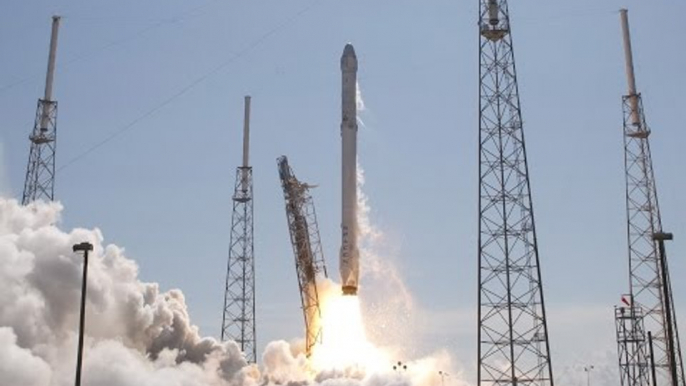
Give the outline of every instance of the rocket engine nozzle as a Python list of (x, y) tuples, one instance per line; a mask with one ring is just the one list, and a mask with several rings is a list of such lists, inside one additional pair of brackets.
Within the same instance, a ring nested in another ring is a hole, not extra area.
[(343, 287), (342, 285), (342, 291), (343, 295), (348, 296), (356, 296), (357, 294), (357, 287), (355, 286), (348, 286), (344, 285)]

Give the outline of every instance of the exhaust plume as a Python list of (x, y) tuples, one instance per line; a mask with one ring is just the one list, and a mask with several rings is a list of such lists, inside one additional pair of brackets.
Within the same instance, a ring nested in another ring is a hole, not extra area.
[[(73, 386), (78, 321), (82, 257), (71, 250), (73, 244), (87, 241), (95, 245), (89, 260), (87, 315), (83, 379), (85, 386), (235, 386), (312, 385), (369, 386), (399, 385), (428, 386), (442, 383), (437, 369), (451, 369), (450, 357), (445, 352), (408, 364), (408, 370), (401, 372), (382, 367), (367, 372), (351, 373), (331, 368), (315, 369), (299, 348), (284, 341), (269, 342), (263, 354), (261, 368), (247, 363), (235, 342), (222, 343), (211, 337), (203, 337), (191, 322), (183, 293), (179, 289), (161, 290), (158, 284), (139, 281), (137, 264), (126, 256), (122, 248), (105, 243), (101, 230), (77, 228), (66, 232), (59, 228), (62, 206), (58, 203), (35, 202), (23, 207), (14, 199), (0, 198), (0, 282), (3, 286), (0, 296), (0, 381), (13, 386)], [(456, 379), (445, 379), (445, 385), (463, 385)], [(413, 345), (409, 337), (404, 344)]]

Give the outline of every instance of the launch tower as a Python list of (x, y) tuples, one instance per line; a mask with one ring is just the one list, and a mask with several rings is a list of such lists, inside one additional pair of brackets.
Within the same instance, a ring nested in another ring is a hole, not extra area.
[(311, 186), (298, 180), (290, 167), (286, 155), (278, 158), (278, 169), (286, 204), (286, 211), (290, 235), (294, 253), (306, 331), (306, 355), (310, 356), (313, 348), (317, 343), (321, 343), (322, 331), (320, 322), (321, 316), (321, 311), (317, 286), (317, 275), (321, 273), (327, 277), (314, 203), (309, 191)]
[(233, 199), (233, 209), (227, 270), (221, 334), (221, 341), (231, 340), (235, 341), (243, 351), (248, 362), (256, 363), (255, 285), (255, 274), (253, 232), (253, 197), (252, 168), (249, 164), (249, 153), (250, 97), (246, 95), (245, 100), (244, 135), (243, 140), (243, 164), (237, 168), (235, 188)]
[(480, 38), (479, 153), (479, 238), (478, 379), (478, 385), (483, 386), (496, 385), (553, 386), (553, 379), (544, 300), (523, 130), (507, 0), (480, 0), (479, 32)]
[(44, 97), (38, 101), (34, 127), (32, 133), (29, 137), (31, 144), (21, 204), (25, 205), (33, 201), (40, 199), (52, 201), (54, 196), (55, 169), (57, 101), (53, 100), (53, 85), (60, 18), (59, 16), (53, 16), (49, 55)]
[[(652, 334), (655, 372), (655, 376), (652, 383), (657, 386), (684, 386), (684, 373), (666, 253), (664, 246), (664, 240), (671, 240), (672, 235), (663, 231), (653, 169), (649, 139), (651, 132), (646, 123), (641, 96), (637, 91), (633, 63), (633, 59), (628, 20), (627, 10), (620, 10), (628, 85), (628, 94), (622, 97), (623, 113), (623, 132), (625, 155), (627, 230), (631, 297), (635, 306), (642, 309), (644, 328)], [(640, 384), (623, 383), (622, 386), (640, 386)], [(644, 339), (640, 344), (647, 345)], [(632, 366), (641, 366), (638, 362)]]

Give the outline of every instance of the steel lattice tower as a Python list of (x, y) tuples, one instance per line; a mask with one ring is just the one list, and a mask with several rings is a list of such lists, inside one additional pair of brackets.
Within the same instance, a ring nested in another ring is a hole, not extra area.
[(306, 355), (310, 356), (314, 346), (322, 341), (321, 311), (317, 286), (317, 275), (321, 273), (326, 277), (327, 275), (314, 203), (309, 191), (311, 186), (298, 180), (290, 167), (286, 156), (282, 156), (277, 160), (279, 174), (284, 194), (289, 231), (295, 257), (296, 269), (306, 330)]
[(641, 308), (632, 304), (628, 306), (615, 307), (615, 316), (616, 338), (618, 346), (618, 351), (620, 374), (620, 384), (623, 386), (650, 386), (650, 369), (646, 347), (646, 335), (644, 325), (644, 316)]
[(38, 100), (36, 116), (33, 131), (29, 137), (31, 144), (21, 204), (25, 205), (33, 201), (40, 199), (52, 201), (54, 197), (55, 166), (57, 103), (52, 97), (55, 64), (60, 16), (53, 16), (48, 65), (44, 97)]
[(480, 152), (479, 237), (478, 382), (481, 386), (490, 385), (513, 385), (553, 386), (553, 378), (542, 284), (528, 171), (508, 8), (506, 0), (480, 0), (480, 97), (479, 101), (480, 139), (479, 148)]
[(645, 328), (653, 334), (654, 353), (657, 379), (653, 383), (657, 385), (684, 386), (683, 365), (666, 254), (664, 250), (664, 240), (671, 239), (671, 235), (663, 232), (653, 169), (649, 139), (651, 132), (646, 123), (641, 95), (637, 92), (633, 67), (633, 59), (628, 22), (627, 11), (622, 9), (621, 15), (629, 93), (623, 97), (623, 131), (625, 158), (627, 229), (631, 296), (637, 306), (643, 308)]
[(253, 196), (252, 169), (249, 165), (249, 134), (250, 96), (245, 96), (245, 105), (244, 133), (243, 150), (243, 164), (237, 168), (235, 188), (233, 199), (233, 210), (223, 312), (221, 335), (222, 341), (233, 340), (239, 345), (249, 363), (256, 363), (257, 356), (256, 349), (255, 292), (255, 271), (253, 233)]

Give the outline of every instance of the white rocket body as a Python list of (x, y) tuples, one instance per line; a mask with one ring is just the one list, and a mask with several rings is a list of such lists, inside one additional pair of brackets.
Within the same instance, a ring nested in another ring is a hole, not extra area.
[(342, 150), (342, 220), (341, 224), (342, 238), (340, 253), (340, 271), (342, 283), (342, 290), (344, 295), (356, 295), (359, 281), (359, 261), (357, 207), (357, 107), (356, 99), (358, 62), (352, 44), (347, 44), (341, 58), (342, 84), (342, 119), (341, 128)]

